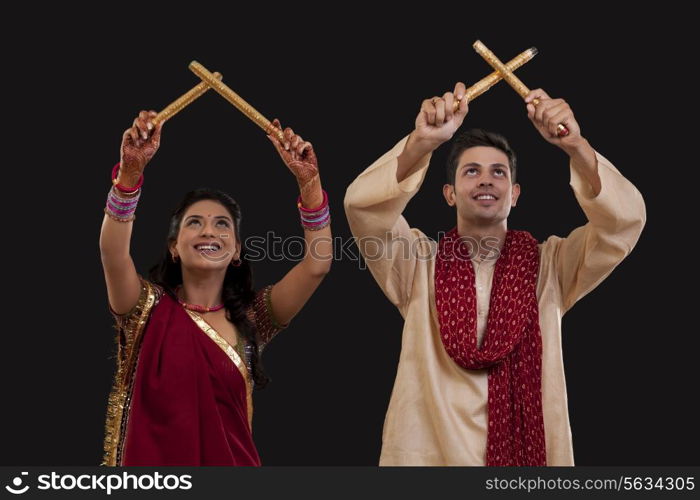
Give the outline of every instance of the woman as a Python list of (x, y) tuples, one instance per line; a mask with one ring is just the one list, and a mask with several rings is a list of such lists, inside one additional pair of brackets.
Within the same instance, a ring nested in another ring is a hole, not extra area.
[[(142, 111), (122, 136), (121, 161), (113, 170), (113, 186), (108, 195), (100, 238), (100, 248), (111, 313), (115, 316), (118, 335), (117, 373), (109, 399), (103, 465), (261, 465), (251, 434), (252, 387), (262, 388), (267, 381), (259, 357), (264, 345), (297, 314), (329, 271), (332, 252), (328, 199), (320, 184), (317, 161), (312, 146), (286, 127), (283, 141), (268, 135), (301, 188), (298, 203), (307, 249), (306, 256), (277, 283), (254, 292), (250, 265), (246, 260), (240, 232), (241, 211), (235, 201), (223, 192), (203, 188), (189, 193), (171, 216), (166, 252), (160, 262), (150, 270), (148, 280), (138, 274), (129, 253), (130, 238), (145, 167), (159, 147), (162, 124), (154, 126), (150, 121), (157, 113)], [(279, 120), (272, 123), (281, 130)]]

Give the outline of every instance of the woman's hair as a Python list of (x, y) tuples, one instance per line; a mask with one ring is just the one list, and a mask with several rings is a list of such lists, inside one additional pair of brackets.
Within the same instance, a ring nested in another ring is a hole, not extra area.
[(255, 389), (262, 389), (269, 380), (265, 374), (258, 350), (259, 340), (256, 327), (249, 319), (246, 313), (253, 304), (255, 296), (251, 266), (245, 258), (245, 253), (240, 235), (241, 211), (237, 202), (227, 194), (221, 191), (207, 188), (199, 188), (186, 194), (171, 216), (165, 249), (160, 261), (149, 270), (149, 280), (162, 286), (171, 297), (176, 300), (175, 288), (183, 282), (180, 262), (174, 263), (171, 258), (170, 245), (177, 239), (184, 214), (191, 205), (202, 200), (213, 200), (224, 206), (230, 214), (234, 223), (233, 228), (237, 242), (241, 243), (240, 266), (236, 267), (229, 265), (225, 274), (222, 293), (227, 317), (252, 346), (251, 355), (251, 368)]

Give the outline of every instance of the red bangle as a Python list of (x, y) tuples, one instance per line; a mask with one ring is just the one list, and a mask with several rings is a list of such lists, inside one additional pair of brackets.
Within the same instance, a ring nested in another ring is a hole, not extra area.
[(300, 194), (297, 200), (297, 206), (299, 210), (305, 213), (309, 213), (316, 212), (322, 210), (328, 206), (328, 197), (326, 192), (322, 188), (323, 200), (321, 205), (315, 208), (304, 208), (302, 205), (302, 198)]
[(144, 179), (143, 174), (141, 174), (140, 178), (136, 186), (132, 187), (127, 187), (117, 184), (117, 179), (118, 171), (120, 167), (120, 161), (114, 167), (112, 173), (112, 181), (116, 188), (125, 193), (132, 193), (138, 190), (142, 186)]

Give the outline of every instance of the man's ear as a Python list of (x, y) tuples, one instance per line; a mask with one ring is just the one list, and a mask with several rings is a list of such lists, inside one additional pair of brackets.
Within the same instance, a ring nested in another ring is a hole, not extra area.
[(515, 207), (521, 191), (520, 185), (517, 183), (512, 186), (512, 198), (511, 207)]
[(456, 196), (454, 190), (454, 185), (450, 184), (445, 184), (443, 187), (443, 194), (445, 198), (448, 205), (452, 207), (456, 205)]

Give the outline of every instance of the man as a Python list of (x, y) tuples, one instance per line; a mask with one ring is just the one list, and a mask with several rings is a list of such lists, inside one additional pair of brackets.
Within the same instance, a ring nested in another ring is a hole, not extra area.
[[(546, 141), (563, 149), (570, 158), (571, 187), (589, 222), (564, 238), (552, 236), (539, 245), (528, 232), (508, 230), (507, 218), (521, 191), (516, 179), (515, 156), (502, 136), (477, 130), (456, 137), (448, 164), (448, 182), (442, 190), (448, 204), (456, 208), (456, 227), (436, 243), (405, 221), (402, 211), (423, 182), (432, 152), (454, 135), (468, 114), (464, 83), (458, 83), (453, 91), (424, 101), (415, 122), (415, 130), (367, 169), (347, 188), (345, 207), (351, 230), (374, 278), (405, 320), (398, 371), (384, 425), (380, 465), (574, 465), (561, 344), (561, 316), (577, 301), (602, 281), (633, 248), (646, 221), (645, 208), (640, 192), (585, 140), (570, 108), (563, 99), (552, 99), (541, 89), (534, 90), (525, 98), (528, 117)], [(570, 132), (566, 137), (557, 137), (557, 124), (564, 124)], [(455, 99), (460, 103), (453, 113)]]

